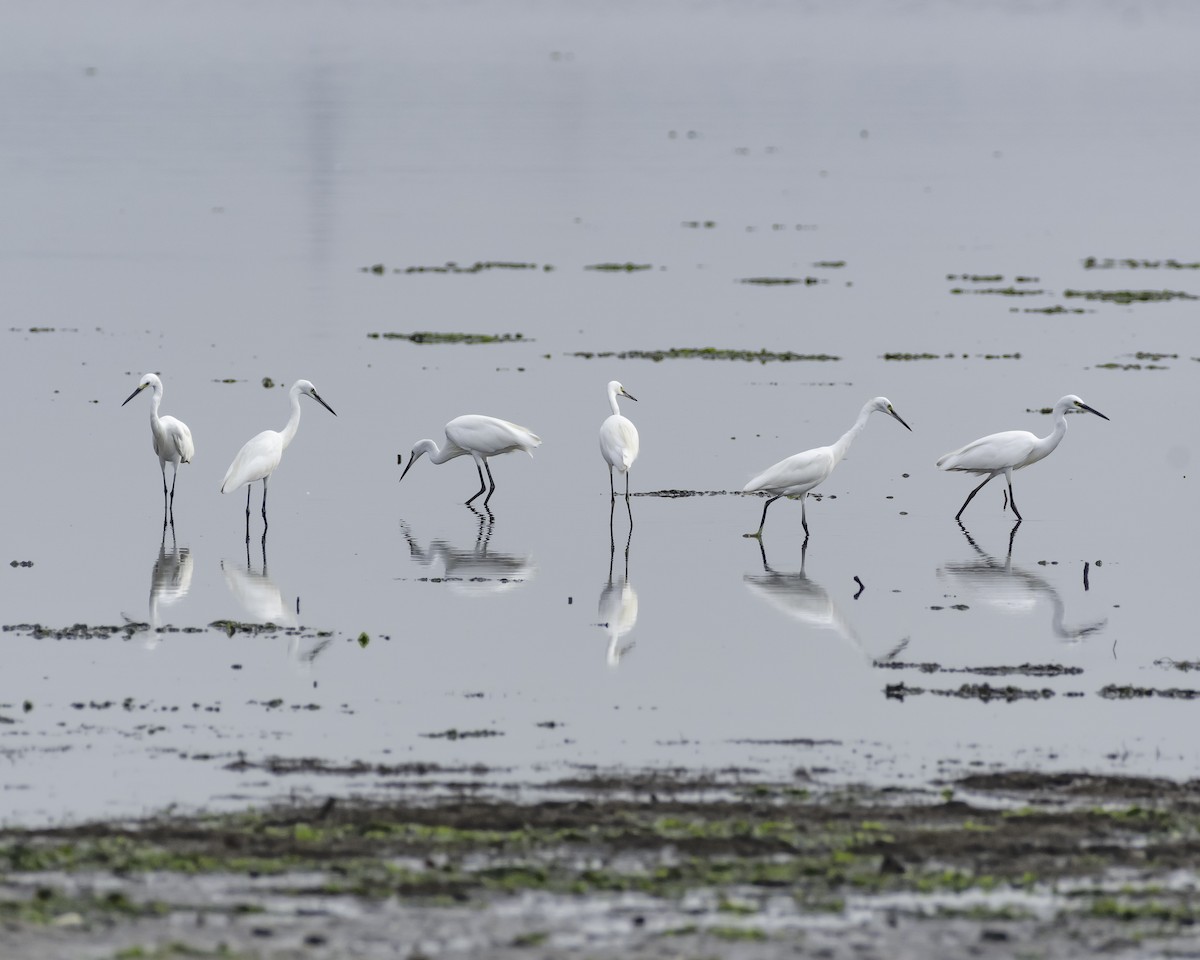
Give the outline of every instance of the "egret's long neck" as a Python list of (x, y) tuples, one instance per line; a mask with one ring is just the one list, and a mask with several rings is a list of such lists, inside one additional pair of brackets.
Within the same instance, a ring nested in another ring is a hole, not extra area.
[(845, 455), (854, 439), (865, 426), (871, 411), (870, 404), (863, 408), (853, 426), (836, 441), (831, 447), (835, 464), (839, 462)]
[(1053, 431), (1048, 435), (1038, 440), (1035, 447), (1036, 455), (1028, 461), (1032, 463), (1049, 455), (1059, 444), (1067, 432), (1067, 423), (1065, 410), (1058, 409)]
[(152, 423), (156, 423), (160, 418), (159, 411), (163, 393), (161, 386), (154, 386), (152, 391), (151, 410), (150, 416)]
[(608, 391), (608, 397), (611, 410), (613, 415), (620, 415), (620, 413), (616, 398), (617, 396), (616, 389), (610, 387)]
[(439, 448), (435, 442), (431, 440), (427, 440), (430, 449), (428, 454), (431, 462), (435, 464), (441, 464), (467, 452), (448, 441), (443, 448)]
[(298, 429), (301, 416), (301, 411), (299, 391), (294, 388), (290, 392), (290, 398), (292, 410), (289, 420), (281, 433), (282, 437), (282, 443), (284, 450), (291, 443)]

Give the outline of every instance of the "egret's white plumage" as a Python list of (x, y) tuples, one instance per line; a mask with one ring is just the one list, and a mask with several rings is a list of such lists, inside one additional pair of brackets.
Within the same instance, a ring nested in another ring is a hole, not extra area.
[[(532, 458), (532, 451), (542, 443), (541, 439), (525, 427), (494, 417), (470, 414), (454, 418), (445, 425), (446, 444), (441, 448), (431, 439), (420, 439), (412, 448), (410, 461), (401, 474), (401, 481), (417, 460), (424, 454), (429, 454), (432, 463), (441, 464), (460, 456), (469, 455), (474, 457), (482, 488), (466, 501), (468, 505), (487, 489), (486, 506), (496, 486), (487, 461), (490, 457), (519, 450), (526, 451)], [(490, 486), (484, 482), (483, 475), (485, 468)], [(403, 461), (402, 455), (398, 455), (398, 464)]]
[(1007, 431), (985, 436), (940, 457), (936, 464), (941, 470), (962, 472), (987, 476), (968, 496), (956, 516), (956, 521), (980, 489), (996, 476), (1004, 473), (1008, 486), (1008, 500), (1017, 518), (1022, 519), (1013, 498), (1012, 483), (1012, 472), (1038, 462), (1056, 449), (1067, 431), (1066, 416), (1067, 411), (1089, 412), (1108, 420), (1105, 415), (1085, 404), (1078, 396), (1068, 395), (1061, 398), (1053, 408), (1054, 426), (1050, 435), (1040, 438), (1028, 431), (1019, 430)]
[(885, 397), (876, 397), (865, 404), (853, 426), (832, 445), (810, 449), (787, 458), (771, 466), (747, 483), (743, 489), (743, 493), (766, 492), (773, 495), (765, 504), (758, 532), (746, 536), (761, 537), (767, 511), (771, 503), (783, 496), (800, 499), (802, 506), (802, 526), (808, 535), (805, 506), (805, 496), (828, 477), (843, 458), (855, 437), (864, 428), (871, 413), (880, 412), (893, 417), (907, 429), (912, 430), (894, 410), (890, 401)]
[(311, 382), (302, 379), (295, 382), (289, 392), (291, 415), (283, 431), (265, 430), (248, 440), (239, 451), (227, 471), (219, 491), (224, 494), (232, 491), (244, 484), (248, 485), (246, 514), (247, 522), (247, 541), (249, 537), (250, 487), (257, 480), (263, 480), (262, 514), (264, 522), (264, 538), (267, 521), (266, 512), (267, 480), (279, 465), (284, 451), (294, 438), (301, 418), (300, 395), (304, 394), (315, 400), (336, 416), (335, 412), (317, 393)]
[[(151, 426), (153, 449), (160, 462), (160, 469), (162, 473), (164, 496), (164, 514), (169, 513), (173, 520), (173, 498), (179, 463), (190, 463), (194, 454), (194, 445), (191, 431), (183, 422), (172, 416), (159, 416), (159, 409), (163, 394), (163, 386), (160, 378), (151, 372), (142, 377), (137, 387), (123, 402), (122, 407), (148, 387), (152, 388)], [(165, 478), (165, 466), (169, 461), (173, 466), (173, 476), (169, 494)]]
[(621, 395), (636, 402), (637, 398), (628, 393), (620, 382), (614, 380), (607, 384), (607, 394), (612, 413), (602, 424), (599, 435), (600, 450), (609, 467), (610, 475), (610, 500), (615, 500), (615, 488), (613, 480), (613, 468), (625, 475), (627, 500), (629, 496), (629, 471), (639, 453), (639, 436), (635, 425), (620, 413), (616, 398)]

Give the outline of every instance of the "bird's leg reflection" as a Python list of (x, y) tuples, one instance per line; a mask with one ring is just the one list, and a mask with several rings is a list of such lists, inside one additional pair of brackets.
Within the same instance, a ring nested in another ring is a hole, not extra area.
[(152, 572), (149, 602), (149, 614), (152, 634), (145, 645), (151, 650), (157, 645), (158, 639), (157, 631), (161, 624), (160, 609), (184, 598), (189, 592), (193, 569), (193, 561), (188, 547), (179, 548), (176, 541), (174, 526), (171, 522), (172, 546), (167, 548), (165, 542), (166, 527), (164, 527), (159, 549)]
[(610, 559), (607, 580), (602, 589), (598, 605), (600, 625), (608, 631), (609, 641), (606, 653), (606, 661), (611, 668), (617, 666), (623, 656), (635, 646), (634, 642), (620, 644), (621, 638), (635, 627), (638, 614), (638, 596), (629, 580), (629, 559), (632, 536), (632, 525), (629, 530), (624, 553), (624, 574), (619, 583), (614, 584), (613, 571), (615, 560), (615, 538), (613, 534), (612, 515), (610, 510)]
[(1003, 562), (986, 553), (959, 520), (958, 526), (978, 559), (964, 562), (948, 562), (938, 570), (938, 576), (964, 586), (973, 594), (1007, 612), (1024, 613), (1031, 611), (1040, 597), (1048, 600), (1052, 608), (1051, 629), (1055, 636), (1061, 639), (1076, 641), (1100, 630), (1108, 623), (1105, 619), (1073, 628), (1067, 627), (1064, 622), (1065, 608), (1060, 594), (1051, 582), (1040, 575), (1013, 564), (1012, 557), (1017, 532), (1023, 522), (1019, 518), (1010, 530), (1005, 558)]
[(495, 519), (494, 515), (484, 502), (484, 512), (468, 505), (468, 509), (478, 517), (479, 525), (476, 542), (476, 549), (486, 553), (486, 548), (491, 538)]

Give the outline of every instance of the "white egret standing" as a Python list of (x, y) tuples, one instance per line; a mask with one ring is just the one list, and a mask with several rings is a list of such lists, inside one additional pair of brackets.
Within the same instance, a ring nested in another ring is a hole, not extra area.
[(1054, 451), (1065, 435), (1067, 427), (1065, 415), (1069, 411), (1089, 412), (1108, 420), (1106, 416), (1084, 403), (1078, 396), (1068, 395), (1061, 398), (1052, 409), (1055, 420), (1052, 432), (1041, 439), (1030, 432), (1021, 430), (1007, 431), (985, 436), (941, 457), (935, 465), (942, 470), (963, 472), (988, 476), (971, 491), (956, 515), (956, 521), (980, 489), (996, 476), (1004, 473), (1007, 483), (1007, 497), (1018, 520), (1022, 519), (1013, 498), (1012, 483), (1012, 472), (1030, 465), (1044, 458)]
[(602, 455), (609, 466), (610, 478), (610, 502), (615, 500), (615, 488), (613, 478), (613, 467), (625, 475), (626, 501), (629, 497), (629, 471), (639, 453), (639, 436), (635, 425), (620, 413), (617, 402), (617, 396), (623, 396), (635, 402), (637, 398), (628, 393), (620, 382), (614, 380), (607, 384), (608, 399), (612, 413), (602, 424), (599, 434), (599, 442)]
[[(159, 460), (162, 474), (164, 495), (164, 527), (168, 513), (173, 523), (173, 499), (179, 463), (190, 463), (194, 453), (194, 445), (190, 429), (182, 421), (170, 416), (159, 416), (159, 409), (163, 393), (163, 386), (160, 378), (151, 372), (142, 377), (137, 387), (121, 405), (126, 404), (147, 387), (152, 387), (151, 425), (153, 448)], [(173, 464), (173, 475), (169, 496), (165, 478), (165, 465), (168, 461)]]
[(827, 479), (838, 463), (843, 459), (853, 440), (864, 427), (871, 413), (880, 412), (891, 416), (911, 431), (910, 427), (894, 410), (890, 401), (885, 397), (876, 397), (865, 404), (853, 426), (832, 445), (803, 451), (776, 463), (751, 480), (743, 489), (743, 493), (766, 492), (774, 495), (765, 503), (759, 529), (747, 537), (761, 537), (767, 511), (770, 505), (782, 496), (800, 499), (802, 507), (802, 523), (807, 539), (808, 531), (805, 508), (805, 497), (814, 488)]
[(244, 484), (248, 486), (246, 509), (246, 539), (249, 540), (250, 496), (252, 483), (261, 479), (263, 483), (262, 512), (265, 539), (267, 523), (266, 506), (268, 478), (279, 465), (283, 452), (295, 437), (301, 417), (300, 395), (304, 394), (311, 397), (336, 416), (335, 412), (317, 393), (311, 382), (302, 379), (296, 381), (290, 389), (291, 416), (282, 431), (265, 430), (247, 441), (235, 457), (227, 471), (220, 487), (220, 493), (228, 493)]
[[(410, 460), (401, 475), (401, 481), (417, 460), (427, 452), (433, 464), (441, 464), (460, 456), (471, 455), (475, 460), (481, 484), (480, 490), (465, 502), (468, 506), (487, 489), (487, 496), (482, 503), (486, 506), (496, 486), (487, 461), (489, 457), (520, 450), (527, 452), (532, 457), (532, 450), (541, 444), (542, 440), (527, 428), (507, 421), (487, 416), (470, 414), (454, 418), (445, 425), (446, 445), (441, 448), (431, 439), (421, 439), (412, 447)], [(483, 474), (486, 468), (488, 483), (484, 483)], [(403, 462), (402, 454), (397, 454), (398, 464)]]

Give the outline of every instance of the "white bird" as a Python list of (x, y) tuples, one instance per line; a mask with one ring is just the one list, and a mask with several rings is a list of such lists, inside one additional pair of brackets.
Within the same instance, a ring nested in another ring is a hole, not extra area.
[(615, 489), (613, 479), (613, 467), (625, 475), (627, 501), (629, 496), (629, 471), (639, 453), (639, 436), (635, 425), (620, 413), (617, 402), (617, 396), (623, 396), (636, 402), (637, 398), (628, 393), (620, 382), (614, 380), (607, 384), (608, 399), (612, 413), (602, 424), (599, 434), (599, 442), (602, 455), (609, 466), (610, 478), (610, 501), (615, 500)]
[(832, 445), (803, 451), (776, 463), (751, 480), (743, 489), (743, 493), (764, 492), (774, 494), (765, 504), (758, 532), (746, 536), (761, 537), (767, 511), (770, 505), (782, 496), (800, 499), (802, 507), (802, 524), (807, 538), (808, 532), (805, 511), (805, 497), (813, 489), (825, 480), (844, 457), (853, 440), (864, 427), (870, 414), (874, 412), (886, 413), (911, 431), (910, 427), (894, 410), (890, 401), (885, 397), (876, 397), (865, 404), (853, 426)]
[(311, 382), (302, 379), (296, 381), (290, 389), (291, 416), (282, 431), (265, 430), (246, 442), (235, 457), (227, 471), (220, 487), (220, 493), (228, 493), (244, 484), (248, 485), (246, 511), (246, 536), (249, 540), (250, 495), (253, 482), (261, 479), (263, 483), (262, 512), (265, 538), (267, 522), (266, 510), (267, 480), (279, 465), (284, 451), (294, 438), (301, 418), (300, 395), (304, 394), (311, 397), (336, 416), (335, 412), (317, 393)]
[[(464, 503), (468, 505), (487, 489), (487, 495), (483, 502), (485, 507), (496, 487), (487, 461), (489, 457), (520, 450), (527, 452), (532, 458), (532, 450), (542, 443), (541, 439), (525, 427), (503, 420), (487, 416), (470, 414), (454, 418), (445, 425), (446, 445), (441, 448), (431, 439), (421, 439), (412, 447), (410, 460), (401, 475), (400, 481), (423, 454), (429, 453), (432, 463), (441, 464), (460, 456), (471, 455), (475, 460), (481, 484), (480, 490)], [(484, 482), (483, 475), (485, 468), (490, 486)], [(397, 455), (398, 464), (403, 462), (402, 454)]]
[(1065, 435), (1067, 427), (1065, 416), (1068, 411), (1089, 412), (1108, 420), (1106, 416), (1084, 403), (1078, 396), (1068, 395), (1061, 398), (1053, 408), (1054, 428), (1047, 437), (1039, 438), (1030, 432), (1021, 430), (1007, 431), (985, 436), (941, 457), (935, 465), (942, 470), (957, 471), (986, 476), (984, 480), (970, 492), (954, 519), (959, 519), (966, 507), (983, 486), (996, 476), (1004, 474), (1008, 485), (1007, 498), (1017, 518), (1022, 519), (1013, 498), (1012, 483), (1012, 472), (1030, 465), (1044, 458), (1054, 451)]
[[(164, 496), (164, 525), (168, 512), (173, 522), (173, 498), (179, 463), (190, 463), (194, 454), (194, 444), (190, 429), (182, 421), (170, 416), (159, 416), (159, 409), (163, 393), (163, 386), (159, 377), (151, 372), (142, 377), (137, 387), (121, 405), (126, 404), (147, 387), (152, 387), (151, 425), (153, 449), (160, 462), (160, 469), (162, 473)], [(167, 462), (173, 463), (173, 476), (169, 496), (165, 478), (165, 466)]]

